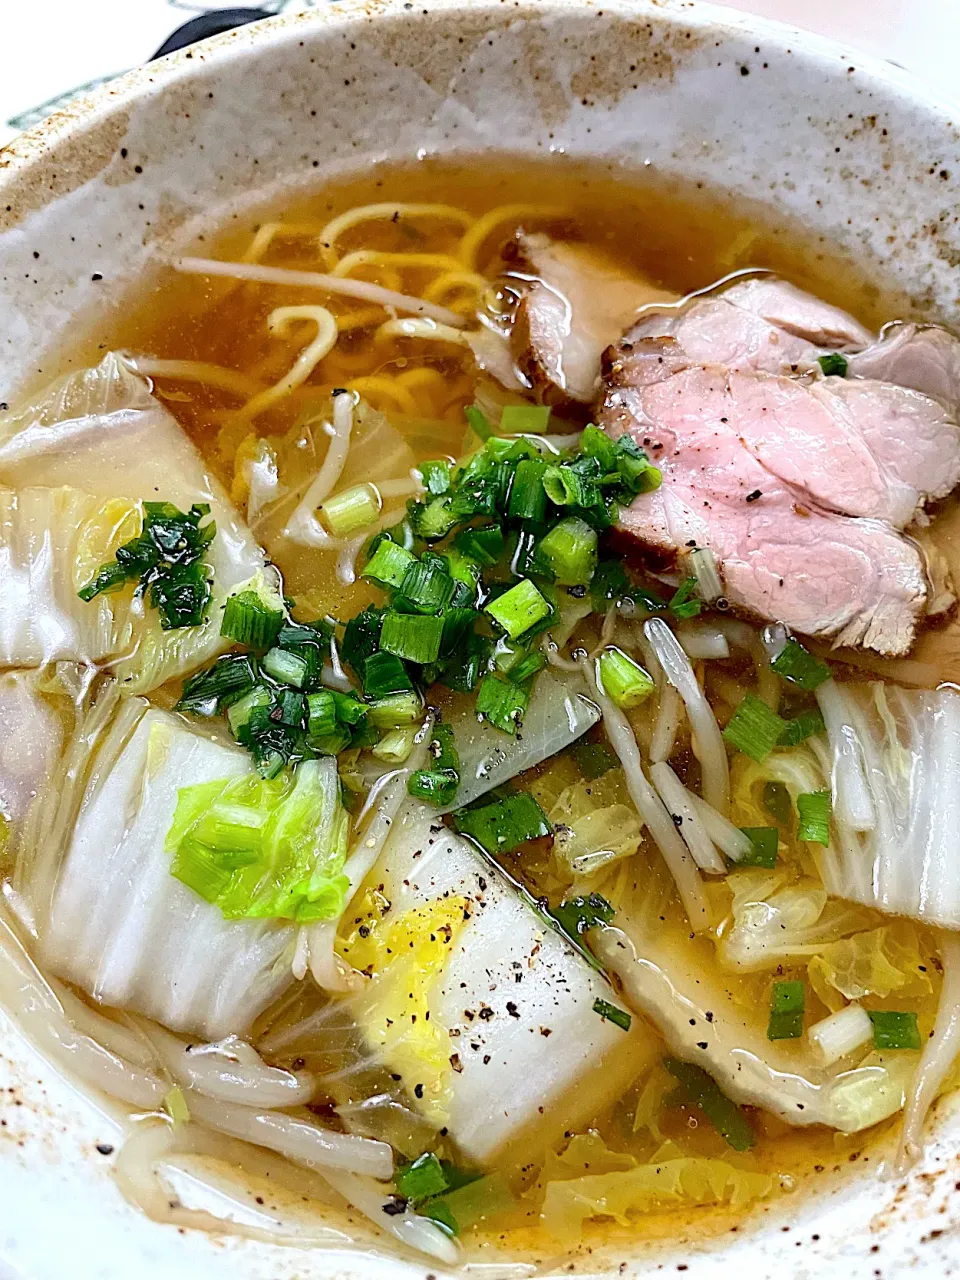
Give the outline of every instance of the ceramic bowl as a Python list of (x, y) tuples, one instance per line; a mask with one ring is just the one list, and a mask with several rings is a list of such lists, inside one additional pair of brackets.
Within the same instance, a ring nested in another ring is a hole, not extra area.
[[(57, 351), (77, 328), (89, 328), (160, 255), (254, 201), (307, 188), (384, 160), (508, 149), (521, 157), (563, 152), (704, 183), (800, 224), (858, 258), (864, 273), (906, 291), (918, 316), (955, 317), (960, 286), (960, 142), (952, 114), (905, 74), (800, 32), (708, 5), (668, 0), (345, 0), (318, 11), (248, 26), (119, 78), (0, 151), (0, 402), (61, 364)], [(184, 1231), (152, 1222), (124, 1201), (110, 1172), (120, 1129), (110, 1108), (77, 1092), (5, 1026), (0, 1041), (0, 1280), (295, 1280), (422, 1280), (443, 1271), (422, 1261), (376, 1256), (364, 1227), (331, 1217), (331, 1246), (309, 1251)], [(837, 1148), (837, 1165), (857, 1161), (858, 1170), (814, 1193), (779, 1199), (758, 1219), (719, 1239), (686, 1230), (681, 1240), (651, 1248), (622, 1243), (577, 1263), (577, 1271), (600, 1276), (686, 1270), (690, 1276), (815, 1277), (943, 1276), (960, 1264), (957, 1124), (940, 1111), (924, 1161), (905, 1184), (888, 1180), (848, 1142)], [(532, 1271), (491, 1259), (469, 1274), (520, 1279)], [(366, 1252), (341, 1247), (353, 1235)], [(568, 1274), (563, 1260), (545, 1269)]]

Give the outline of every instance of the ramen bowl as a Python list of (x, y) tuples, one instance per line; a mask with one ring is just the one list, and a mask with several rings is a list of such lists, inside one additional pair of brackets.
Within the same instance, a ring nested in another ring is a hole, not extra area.
[[(950, 111), (903, 73), (802, 33), (710, 6), (676, 0), (410, 3), (345, 0), (333, 7), (240, 29), (124, 76), (51, 118), (0, 153), (0, 400), (67, 368), (98, 328), (113, 327), (136, 285), (160, 263), (258, 205), (290, 200), (380, 164), (509, 153), (522, 161), (558, 157), (717, 192), (855, 263), (859, 277), (903, 298), (915, 317), (951, 321), (960, 299), (960, 135)], [(254, 1280), (392, 1280), (446, 1274), (441, 1266), (390, 1254), (374, 1231), (353, 1215), (331, 1211), (327, 1236), (291, 1234), (288, 1246), (250, 1238), (269, 1225), (269, 1209), (250, 1196), (244, 1238), (157, 1223), (124, 1198), (141, 1170), (118, 1159), (121, 1114), (56, 1073), (7, 1020), (0, 1049), (0, 1274), (27, 1280), (226, 1277)], [(621, 1235), (572, 1264), (583, 1275), (644, 1275), (665, 1268), (708, 1278), (744, 1270), (752, 1276), (947, 1274), (958, 1257), (960, 1134), (949, 1103), (941, 1105), (922, 1161), (905, 1180), (889, 1177), (876, 1150), (841, 1141), (820, 1186), (782, 1198), (720, 1236), (688, 1219), (671, 1238), (640, 1243)], [(533, 1264), (492, 1255), (473, 1260), (467, 1274), (509, 1280), (536, 1273)], [(544, 1274), (569, 1274), (567, 1260), (542, 1260)], [(189, 1168), (170, 1192), (189, 1201)]]

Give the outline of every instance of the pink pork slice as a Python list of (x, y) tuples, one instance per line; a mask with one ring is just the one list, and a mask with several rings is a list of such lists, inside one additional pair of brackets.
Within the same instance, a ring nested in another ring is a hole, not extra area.
[[(825, 510), (810, 494), (813, 457), (821, 484), (842, 497), (847, 488), (823, 473), (829, 460), (820, 445), (806, 452), (807, 466), (801, 467), (797, 440), (780, 439), (778, 452), (764, 434), (771, 387), (748, 385), (749, 379), (718, 367), (684, 366), (674, 342), (629, 344), (622, 360), (614, 350), (607, 359), (600, 422), (615, 436), (627, 430), (661, 467), (664, 482), (656, 493), (639, 496), (621, 518), (621, 528), (645, 546), (675, 558), (691, 546), (710, 547), (718, 558), (729, 603), (746, 614), (782, 621), (799, 633), (832, 639), (837, 645), (861, 645), (887, 655), (908, 652), (927, 599), (927, 583), (919, 551), (884, 521)], [(881, 497), (885, 487), (851, 433), (850, 457)], [(780, 470), (803, 478), (803, 487), (774, 473), (757, 452), (779, 460)]]

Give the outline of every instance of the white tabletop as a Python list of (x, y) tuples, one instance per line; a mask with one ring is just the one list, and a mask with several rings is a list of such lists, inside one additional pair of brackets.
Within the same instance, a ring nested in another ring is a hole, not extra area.
[[(206, 3), (189, 0), (0, 0), (0, 145), (80, 87), (125, 70), (149, 58), (175, 28), (199, 13), (231, 6), (211, 0)], [(960, 101), (960, 79), (956, 70), (960, 57), (960, 0), (728, 0), (732, 7), (803, 26), (918, 72), (940, 95)], [(233, 5), (242, 4), (276, 12), (306, 9), (329, 0), (232, 0)]]

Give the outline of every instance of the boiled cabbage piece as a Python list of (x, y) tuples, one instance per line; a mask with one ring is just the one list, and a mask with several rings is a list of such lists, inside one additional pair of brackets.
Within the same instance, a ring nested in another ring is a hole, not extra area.
[(818, 868), (828, 893), (896, 914), (951, 929), (960, 929), (960, 695), (954, 689), (910, 690), (882, 684), (837, 684), (831, 680), (818, 691), (829, 735), (831, 758), (823, 761), (825, 774), (832, 775), (836, 838), (828, 849), (817, 852)]
[[(187, 785), (246, 776), (253, 770), (248, 754), (201, 734), (177, 717), (151, 707), (141, 698), (123, 698), (99, 733), (87, 732), (95, 742), (81, 764), (86, 777), (75, 793), (63, 786), (63, 812), (52, 815), (48, 837), (63, 832), (59, 863), (49, 877), (53, 887), (46, 902), (42, 851), (23, 890), (36, 912), (40, 957), (59, 976), (72, 982), (103, 1003), (143, 1013), (173, 1029), (215, 1040), (247, 1031), (253, 1020), (290, 982), (294, 929), (276, 921), (227, 920), (221, 912), (171, 875), (171, 855), (164, 848), (177, 806), (179, 789)], [(51, 808), (63, 779), (55, 775), (51, 782)]]
[[(148, 385), (121, 356), (111, 352), (97, 367), (66, 376), (21, 409), (0, 416), (0, 666), (29, 667), (55, 660), (109, 661), (128, 691), (146, 691), (205, 662), (227, 646), (219, 635), (220, 607), (229, 592), (263, 569), (265, 558), (224, 491), (178, 424), (150, 393)], [(204, 556), (213, 571), (212, 602), (203, 625), (162, 632), (156, 611), (133, 599), (133, 583), (122, 591), (83, 602), (76, 593), (114, 553), (118, 545), (139, 535), (144, 501), (166, 501), (186, 512), (193, 503), (209, 504), (218, 532)]]
[(353, 927), (339, 943), (346, 959), (372, 979), (349, 1003), (367, 1045), (402, 1082), (413, 1103), (434, 1125), (446, 1128), (467, 1156), (482, 1163), (507, 1147), (544, 1145), (591, 1116), (619, 1094), (644, 1063), (643, 1043), (634, 1028), (625, 1031), (593, 1010), (598, 998), (623, 1007), (605, 979), (531, 908), (498, 871), (466, 841), (443, 827), (430, 812), (418, 805), (401, 818), (367, 884), (367, 913), (362, 892), (348, 915)]

